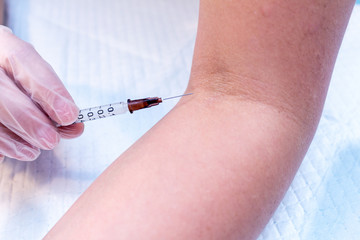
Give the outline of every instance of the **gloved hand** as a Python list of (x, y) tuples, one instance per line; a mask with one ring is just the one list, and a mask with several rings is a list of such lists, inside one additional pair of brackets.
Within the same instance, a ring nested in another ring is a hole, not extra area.
[[(42, 59), (32, 46), (13, 35), (10, 29), (0, 25), (0, 162), (5, 156), (26, 161), (36, 159), (40, 153), (40, 149), (50, 150), (54, 148), (58, 143), (61, 137), (66, 138), (72, 138), (80, 135), (83, 131), (84, 125), (80, 124), (71, 125), (77, 118), (79, 110), (68, 92), (49, 64)], [(65, 127), (55, 127), (58, 124)]]

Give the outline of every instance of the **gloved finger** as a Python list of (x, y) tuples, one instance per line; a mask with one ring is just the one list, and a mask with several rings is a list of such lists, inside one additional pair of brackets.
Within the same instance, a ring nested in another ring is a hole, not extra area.
[(10, 33), (13, 33), (11, 29), (3, 25), (0, 25), (0, 31), (6, 31)]
[(12, 158), (24, 161), (29, 161), (34, 160), (38, 157), (40, 153), (39, 149), (31, 145), (15, 134), (5, 127), (4, 125), (0, 124), (0, 150), (2, 157), (6, 156)]
[(58, 131), (61, 137), (67, 139), (74, 138), (79, 136), (83, 133), (84, 129), (84, 124), (82, 123), (76, 123), (78, 124), (73, 124), (68, 126), (64, 126), (58, 127)]
[(0, 67), (0, 121), (4, 126), (27, 142), (36, 147), (49, 150), (54, 148), (58, 144), (60, 137), (52, 121), (33, 103), (31, 99), (26, 96), (15, 84), (12, 80), (8, 78), (2, 69)]
[(68, 125), (73, 123), (77, 118), (79, 110), (65, 87), (49, 64), (45, 61), (42, 58), (31, 45), (21, 40), (6, 30), (0, 30), (0, 65), (7, 73), (34, 101), (38, 103), (41, 107), (51, 119), (60, 125)]

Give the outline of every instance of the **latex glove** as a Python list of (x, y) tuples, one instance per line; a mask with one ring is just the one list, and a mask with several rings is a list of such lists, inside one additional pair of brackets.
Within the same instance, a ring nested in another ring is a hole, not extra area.
[[(45, 62), (32, 46), (13, 35), (10, 29), (0, 25), (0, 162), (5, 156), (25, 161), (36, 159), (40, 153), (40, 149), (50, 150), (54, 148), (58, 143), (61, 137), (68, 138), (72, 138), (80, 135), (83, 131), (84, 125), (80, 124), (71, 125), (77, 118), (79, 110), (68, 92), (49, 64)], [(56, 123), (67, 127), (55, 127)]]

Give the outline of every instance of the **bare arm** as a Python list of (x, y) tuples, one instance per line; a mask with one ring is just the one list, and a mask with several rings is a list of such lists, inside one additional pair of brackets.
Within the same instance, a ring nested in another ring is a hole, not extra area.
[(183, 100), (162, 120), (110, 166), (87, 190), (47, 236), (47, 239), (253, 239), (257, 237), (275, 210), (292, 180), (308, 148), (318, 123), (337, 53), (355, 0), (314, 0), (294, 1), (266, 0), (261, 1), (247, 0), (239, 1), (201, 0), (199, 25), (192, 70), (188, 91), (196, 94)]

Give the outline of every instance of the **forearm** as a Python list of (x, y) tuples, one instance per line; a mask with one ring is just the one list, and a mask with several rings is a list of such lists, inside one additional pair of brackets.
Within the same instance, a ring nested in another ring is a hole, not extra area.
[(109, 167), (81, 197), (49, 234), (47, 239), (253, 239), (258, 235), (278, 205), (290, 183), (310, 143), (318, 122), (332, 69), (352, 5), (354, 1), (301, 1), (292, 5), (278, 1), (243, 1), (239, 4), (232, 1), (201, 1), (199, 26), (189, 90), (195, 94), (182, 100), (171, 112)]
[[(156, 126), (115, 162), (87, 191), (53, 230), (49, 237), (64, 239), (112, 239), (225, 239), (236, 236), (255, 236), (267, 221), (283, 193), (290, 180), (288, 175), (296, 172), (293, 163), (287, 160), (301, 157), (294, 149), (293, 129), (293, 123), (284, 119), (271, 109), (251, 103), (236, 103), (222, 99), (213, 103), (202, 101), (199, 95), (180, 104)], [(234, 113), (230, 108), (224, 108), (225, 104), (235, 105), (241, 112)], [(279, 130), (279, 126), (286, 126)]]

